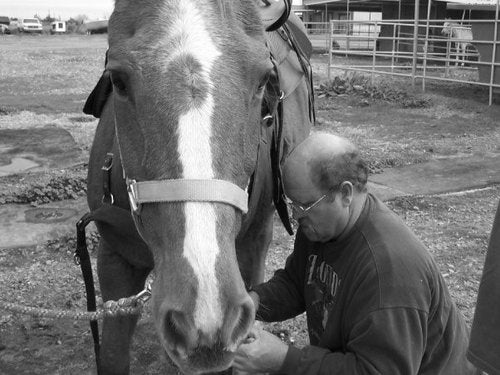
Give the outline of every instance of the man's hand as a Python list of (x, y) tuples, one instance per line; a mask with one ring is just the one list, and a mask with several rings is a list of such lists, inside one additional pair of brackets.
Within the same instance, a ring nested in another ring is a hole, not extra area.
[(237, 350), (233, 366), (239, 372), (257, 373), (275, 372), (279, 371), (283, 364), (289, 347), (277, 337), (269, 332), (254, 327), (245, 342), (241, 344)]

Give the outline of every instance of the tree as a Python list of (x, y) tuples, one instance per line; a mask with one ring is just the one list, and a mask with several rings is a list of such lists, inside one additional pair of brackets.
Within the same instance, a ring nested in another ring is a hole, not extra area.
[(44, 23), (49, 24), (53, 22), (54, 21), (56, 21), (56, 18), (51, 16), (50, 13), (41, 21)]
[(74, 17), (75, 20), (79, 22), (79, 24), (83, 24), (85, 21), (89, 19), (90, 18), (86, 15), (83, 15), (81, 14)]

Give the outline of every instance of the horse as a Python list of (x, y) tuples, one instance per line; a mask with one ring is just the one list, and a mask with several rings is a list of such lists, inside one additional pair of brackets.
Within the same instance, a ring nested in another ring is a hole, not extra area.
[[(154, 270), (151, 303), (154, 326), (163, 349), (182, 372), (192, 374), (222, 371), (231, 366), (236, 348), (246, 337), (254, 322), (255, 309), (247, 289), (263, 281), (265, 257), (272, 237), (276, 180), (273, 176), (271, 147), (278, 144), (282, 151), (278, 158), (278, 168), (294, 145), (307, 136), (314, 121), (311, 117), (310, 84), (303, 75), (291, 92), (281, 92), (283, 109), (282, 140), (276, 139), (275, 125), (263, 120), (265, 102), (275, 109), (279, 105), (269, 99), (269, 84), (277, 74), (268, 45), (271, 38), (265, 30), (259, 17), (260, 0), (117, 0), (109, 21), (108, 50), (106, 69), (110, 76), (112, 91), (102, 110), (91, 149), (88, 170), (88, 204), (91, 212), (105, 212), (95, 220), (100, 236), (97, 258), (99, 284), (103, 301), (116, 300), (136, 294), (142, 290), (149, 273)], [(138, 315), (104, 317), (98, 363), (98, 374), (128, 374), (130, 369), (130, 345)]]
[(458, 65), (459, 60), (461, 55), (462, 59), (461, 65), (463, 66), (466, 59), (467, 46), (472, 46), (471, 42), (473, 39), (472, 31), (470, 27), (462, 26), (455, 22), (447, 21), (443, 25), (442, 34), (447, 36), (455, 44), (456, 52), (456, 60), (455, 65)]

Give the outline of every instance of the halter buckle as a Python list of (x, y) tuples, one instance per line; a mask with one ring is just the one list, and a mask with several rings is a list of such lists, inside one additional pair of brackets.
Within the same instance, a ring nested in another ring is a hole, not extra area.
[(134, 299), (135, 301), (139, 301), (143, 304), (144, 304), (151, 298), (152, 292), (152, 286), (154, 279), (154, 275), (152, 272), (147, 278), (145, 284), (144, 289), (135, 296)]
[(136, 180), (127, 178), (127, 189), (129, 200), (130, 205), (133, 213), (138, 215), (140, 211), (141, 206), (139, 202), (138, 204), (137, 197), (136, 184)]
[(273, 124), (274, 116), (270, 114), (267, 114), (262, 118), (262, 122), (265, 126), (269, 127)]

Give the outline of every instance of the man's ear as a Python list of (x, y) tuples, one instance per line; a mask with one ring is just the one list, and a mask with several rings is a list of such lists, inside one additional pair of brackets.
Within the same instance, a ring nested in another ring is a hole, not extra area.
[(354, 189), (353, 184), (349, 181), (344, 181), (340, 186), (341, 198), (344, 205), (348, 206), (351, 204), (353, 197)]

